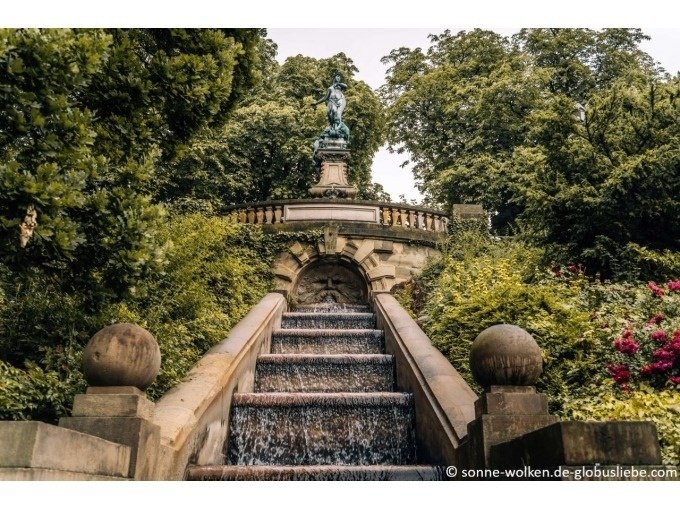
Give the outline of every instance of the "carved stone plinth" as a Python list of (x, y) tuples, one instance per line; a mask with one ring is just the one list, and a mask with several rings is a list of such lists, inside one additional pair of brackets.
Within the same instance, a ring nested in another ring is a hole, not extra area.
[(349, 184), (347, 177), (347, 163), (350, 151), (343, 148), (319, 148), (315, 154), (316, 160), (320, 162), (321, 174), (319, 182), (310, 189), (310, 194), (315, 197), (348, 198), (353, 198), (357, 193), (357, 188)]

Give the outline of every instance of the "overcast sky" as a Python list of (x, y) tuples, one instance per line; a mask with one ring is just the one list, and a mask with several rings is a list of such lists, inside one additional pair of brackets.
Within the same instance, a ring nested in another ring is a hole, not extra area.
[[(301, 28), (297, 29), (283, 28), (268, 29), (268, 36), (278, 44), (278, 59), (281, 63), (288, 57), (301, 54), (317, 58), (325, 58), (343, 52), (352, 59), (359, 70), (355, 78), (365, 81), (375, 89), (384, 83), (386, 67), (379, 60), (393, 49), (404, 46), (412, 48), (417, 47), (425, 48), (429, 46), (428, 35), (432, 33), (440, 33), (445, 29), (439, 28), (413, 28), (397, 29), (393, 28), (371, 29), (366, 28), (330, 29)], [(381, 184), (395, 201), (403, 194), (407, 200), (420, 199), (421, 195), (416, 188), (410, 169), (399, 167), (405, 159), (403, 155), (392, 154), (384, 147), (375, 155), (373, 163), (373, 179)], [(669, 29), (650, 28), (642, 30), (652, 38), (641, 47), (656, 60), (660, 62), (669, 73), (674, 74), (680, 71), (680, 29)], [(519, 29), (495, 29), (491, 29), (506, 36), (516, 33)], [(463, 28), (450, 28), (455, 33)]]

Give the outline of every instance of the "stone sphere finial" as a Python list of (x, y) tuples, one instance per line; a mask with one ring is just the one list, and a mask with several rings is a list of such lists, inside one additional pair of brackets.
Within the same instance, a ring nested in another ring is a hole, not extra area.
[(535, 385), (543, 371), (543, 362), (540, 348), (532, 336), (523, 329), (515, 325), (499, 324), (490, 327), (481, 332), (472, 344), (470, 354), (470, 364), (473, 375), (478, 384), (485, 388), (494, 385), (506, 385), (529, 386)]
[(83, 368), (85, 377), (89, 386), (133, 386), (143, 391), (152, 384), (159, 372), (161, 360), (160, 350), (157, 342), (151, 333), (137, 325), (128, 323), (118, 323), (102, 329), (91, 338), (86, 347), (83, 354)]

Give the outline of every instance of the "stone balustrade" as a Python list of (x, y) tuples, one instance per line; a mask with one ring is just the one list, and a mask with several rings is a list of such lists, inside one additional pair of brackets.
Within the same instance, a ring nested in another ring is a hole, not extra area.
[(249, 224), (272, 225), (299, 221), (316, 222), (328, 221), (374, 223), (381, 225), (436, 233), (446, 232), (449, 221), (448, 215), (440, 211), (404, 204), (390, 204), (378, 202), (354, 200), (355, 201), (325, 199), (314, 200), (283, 200), (238, 205), (225, 209), (226, 214), (233, 214), (236, 222)]

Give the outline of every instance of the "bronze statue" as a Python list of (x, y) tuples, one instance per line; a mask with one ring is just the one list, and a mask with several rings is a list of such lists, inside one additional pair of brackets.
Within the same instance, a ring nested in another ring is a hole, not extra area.
[(340, 72), (336, 70), (333, 74), (333, 82), (329, 87), (323, 97), (313, 103), (313, 107), (325, 101), (327, 108), (327, 116), (329, 125), (321, 134), (320, 140), (328, 138), (335, 139), (344, 139), (346, 143), (349, 143), (349, 129), (342, 121), (342, 115), (346, 105), (346, 100), (343, 91), (347, 88), (346, 84), (342, 82), (342, 76)]

